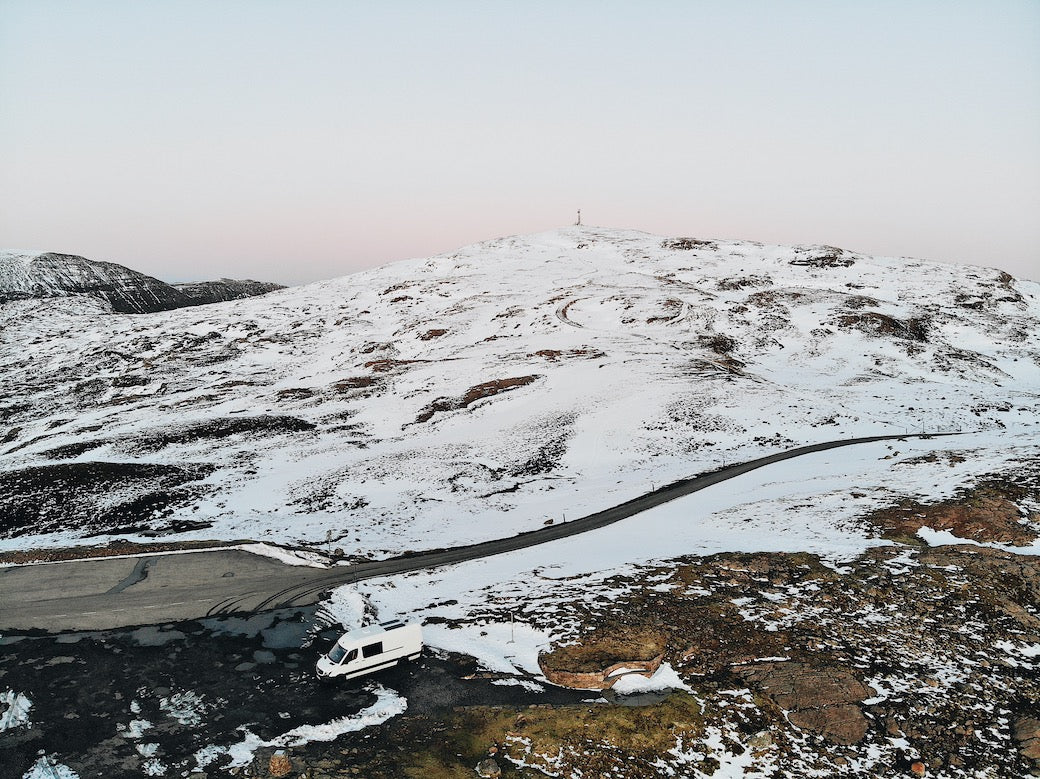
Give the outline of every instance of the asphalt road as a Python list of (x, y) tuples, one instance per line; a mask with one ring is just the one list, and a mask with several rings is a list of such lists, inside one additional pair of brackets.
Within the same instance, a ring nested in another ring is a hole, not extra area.
[(642, 496), (594, 514), (511, 537), (384, 560), (324, 569), (291, 566), (238, 550), (172, 553), (136, 558), (109, 558), (0, 568), (0, 630), (19, 631), (38, 629), (53, 632), (69, 630), (103, 630), (129, 626), (175, 622), (220, 614), (251, 613), (315, 603), (327, 591), (342, 584), (399, 573), (432, 568), (522, 549), (597, 529), (748, 472), (792, 458), (836, 448), (879, 441), (937, 437), (956, 433), (871, 436), (812, 444), (738, 464), (666, 485)]

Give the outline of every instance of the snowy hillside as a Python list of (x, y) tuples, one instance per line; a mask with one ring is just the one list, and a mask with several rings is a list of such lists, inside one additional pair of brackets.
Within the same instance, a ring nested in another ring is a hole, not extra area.
[[(0, 306), (0, 550), (179, 532), (178, 538), (249, 538), (324, 545), (327, 530), (347, 553), (376, 556), (509, 535), (617, 503), (670, 480), (800, 444), (861, 435), (958, 429), (985, 431), (970, 444), (985, 456), (953, 458), (927, 478), (938, 497), (992, 467), (1033, 456), (1040, 414), (1040, 286), (993, 270), (863, 256), (831, 247), (775, 247), (755, 243), (666, 239), (637, 232), (574, 227), (532, 236), (509, 238), (252, 299), (139, 316), (107, 315), (90, 299), (12, 300)], [(850, 517), (883, 504), (890, 494), (876, 493), (833, 509)], [(17, 262), (6, 258), (6, 279), (18, 276)]]
[(262, 294), (281, 287), (275, 284), (225, 279), (219, 281), (172, 286), (154, 278), (114, 263), (94, 261), (79, 256), (53, 253), (22, 253), (0, 252), (0, 303), (12, 300), (87, 295), (107, 302), (114, 311), (125, 313), (147, 313)]

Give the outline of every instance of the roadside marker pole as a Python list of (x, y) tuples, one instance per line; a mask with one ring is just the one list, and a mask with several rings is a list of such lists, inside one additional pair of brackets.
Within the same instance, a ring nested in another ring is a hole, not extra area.
[(510, 619), (511, 637), (508, 643), (515, 643), (515, 639), (514, 620), (513, 612), (510, 612)]

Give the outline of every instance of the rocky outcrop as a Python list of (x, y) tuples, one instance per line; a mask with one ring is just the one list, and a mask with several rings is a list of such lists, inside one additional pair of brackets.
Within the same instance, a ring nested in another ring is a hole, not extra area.
[(415, 421), (422, 423), (428, 421), (437, 413), (467, 408), (472, 404), (480, 400), (519, 388), (530, 384), (539, 378), (538, 374), (493, 380), (470, 387), (463, 396), (455, 398), (438, 398), (421, 410)]
[(1040, 719), (1033, 717), (1023, 717), (1016, 722), (1014, 728), (1014, 737), (1020, 748), (1022, 756), (1033, 760), (1040, 768)]
[(1029, 495), (1029, 491), (1014, 484), (992, 481), (964, 491), (954, 499), (931, 504), (926, 504), (910, 501), (873, 513), (867, 520), (880, 529), (883, 537), (901, 539), (912, 537), (923, 527), (951, 532), (958, 537), (974, 541), (1021, 545), (1029, 545), (1037, 539), (1037, 532), (1021, 522), (1022, 516), (1016, 501)]
[[(932, 775), (975, 775), (995, 766), (1006, 775), (1025, 775), (1040, 764), (1040, 724), (1036, 712), (1040, 674), (1033, 647), (1040, 644), (1040, 558), (974, 545), (927, 547), (892, 545), (871, 548), (836, 572), (811, 554), (728, 554), (673, 562), (669, 566), (607, 581), (603, 599), (575, 601), (565, 613), (553, 613), (554, 624), (570, 619), (593, 630), (541, 656), (541, 668), (591, 674), (606, 667), (605, 658), (646, 657), (631, 647), (611, 646), (604, 637), (652, 634), (664, 639), (663, 656), (705, 702), (704, 717), (711, 718), (739, 695), (746, 694), (750, 719), (740, 727), (743, 733), (769, 733), (770, 740), (742, 741), (746, 748), (771, 750), (787, 768), (786, 776), (806, 775), (798, 757), (808, 743), (815, 755), (830, 755), (821, 775), (844, 775), (852, 755), (889, 754), (871, 775), (911, 775), (915, 763)], [(902, 751), (891, 750), (891, 739), (906, 741)], [(1000, 734), (980, 740), (977, 733)]]
[(840, 314), (831, 322), (839, 328), (854, 328), (871, 337), (892, 337), (910, 341), (923, 342), (928, 341), (929, 323), (927, 317), (913, 317), (905, 319), (900, 319), (874, 311), (853, 311)]
[(625, 660), (595, 671), (582, 672), (568, 671), (540, 666), (543, 673), (550, 682), (559, 686), (575, 689), (610, 689), (619, 679), (631, 674), (637, 674), (649, 678), (656, 672), (664, 658), (662, 654), (650, 660)]
[(647, 677), (652, 676), (664, 660), (665, 637), (655, 631), (643, 629), (630, 630), (618, 629), (612, 631), (601, 631), (587, 636), (581, 643), (558, 647), (539, 655), (538, 661), (540, 669), (549, 681), (560, 686), (576, 689), (609, 689), (617, 680), (630, 673), (637, 673)]
[(496, 760), (489, 757), (479, 762), (475, 769), (477, 776), (489, 779), (495, 779), (501, 776), (502, 772)]
[(836, 268), (852, 266), (855, 261), (845, 250), (835, 247), (823, 245), (819, 246), (804, 246), (795, 248), (796, 257), (789, 261), (789, 265), (819, 268)]
[(876, 693), (845, 669), (838, 667), (816, 667), (801, 663), (760, 663), (738, 671), (748, 684), (766, 694), (781, 708), (788, 712), (788, 721), (799, 728), (820, 734), (832, 743), (846, 745), (858, 743), (866, 734), (869, 724), (857, 704)]

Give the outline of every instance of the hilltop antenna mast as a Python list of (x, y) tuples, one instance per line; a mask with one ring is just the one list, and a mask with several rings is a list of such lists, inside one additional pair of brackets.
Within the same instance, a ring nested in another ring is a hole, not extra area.
[(578, 209), (577, 214), (577, 220), (575, 224), (577, 226), (581, 226), (582, 222), (581, 221), (581, 211), (582, 210)]

